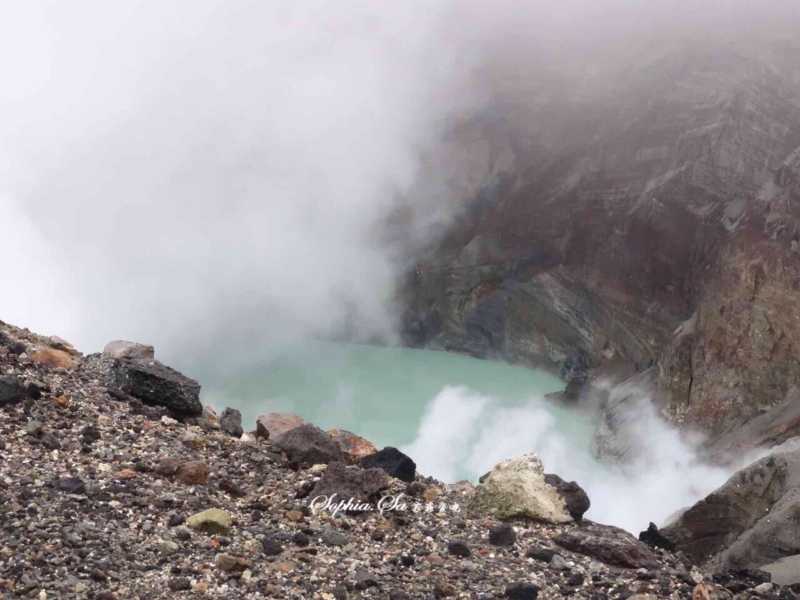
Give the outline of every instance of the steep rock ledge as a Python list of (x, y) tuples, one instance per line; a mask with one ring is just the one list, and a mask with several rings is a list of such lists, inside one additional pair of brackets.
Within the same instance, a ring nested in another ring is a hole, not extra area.
[[(787, 391), (800, 383), (800, 354), (797, 310), (792, 307), (800, 286), (800, 92), (791, 61), (773, 60), (768, 52), (730, 55), (722, 51), (692, 49), (631, 63), (615, 92), (585, 97), (530, 98), (530, 105), (504, 105), (501, 118), (480, 118), (462, 126), (452, 143), (465, 156), (478, 138), (494, 145), (490, 155), (505, 157), (502, 163), (468, 161), (471, 195), (460, 195), (459, 215), (446, 236), (417, 264), (402, 291), (407, 342), (556, 369), (567, 380), (583, 381), (592, 372), (618, 370), (626, 376), (654, 365), (665, 415), (720, 436), (785, 400)], [(474, 182), (482, 164), (484, 176), (479, 185)], [(668, 84), (661, 74), (674, 76)]]

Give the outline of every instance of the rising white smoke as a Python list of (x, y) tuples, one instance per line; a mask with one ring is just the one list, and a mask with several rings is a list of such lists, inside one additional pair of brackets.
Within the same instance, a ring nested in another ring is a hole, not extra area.
[(219, 347), (337, 333), (346, 327), (357, 335), (391, 337), (395, 326), (390, 302), (399, 270), (383, 241), (386, 221), (417, 179), (420, 157), (439, 137), (450, 115), (464, 109), (467, 96), (456, 92), (467, 62), (440, 40), (443, 6), (413, 1), (396, 4), (320, 2), (226, 2), (199, 0), (164, 3), (111, 3), (93, 0), (72, 3), (30, 2), (0, 7), (0, 199), (4, 234), (0, 238), (5, 293), (0, 296), (0, 318), (68, 338), (84, 350), (94, 350), (111, 338), (126, 337), (157, 343), (163, 354), (218, 352)]
[[(66, 337), (87, 351), (113, 337), (128, 337), (156, 343), (166, 359), (183, 354), (221, 356), (219, 350), (347, 329), (361, 337), (392, 337), (395, 315), (390, 303), (399, 271), (395, 249), (387, 249), (385, 225), (399, 204), (425, 207), (419, 213), (442, 221), (449, 212), (429, 205), (452, 189), (463, 191), (464, 177), (480, 178), (480, 168), (443, 173), (438, 143), (453, 121), (487, 111), (512, 120), (536, 114), (519, 109), (559, 95), (608, 93), (623, 70), (689, 38), (753, 44), (765, 30), (795, 32), (797, 2), (772, 2), (768, 10), (741, 0), (685, 3), (679, 11), (669, 0), (547, 1), (408, 0), (398, 3), (322, 1), (180, 0), (173, 2), (78, 0), (67, 3), (33, 0), (0, 5), (0, 214), (3, 220), (0, 255), (6, 293), (0, 294), (0, 318)], [(407, 213), (404, 239), (424, 238)], [(516, 121), (513, 126), (536, 134), (536, 123)]]
[(542, 460), (546, 471), (577, 482), (586, 490), (591, 500), (591, 508), (586, 517), (599, 522), (616, 525), (635, 533), (647, 528), (649, 521), (662, 524), (674, 513), (692, 504), (721, 485), (744, 461), (726, 468), (708, 465), (701, 460), (696, 440), (689, 440), (659, 417), (644, 393), (632, 421), (636, 429), (626, 441), (632, 445), (628, 463), (618, 464), (598, 460), (593, 453), (591, 442), (597, 418), (595, 414), (556, 406), (541, 397), (528, 398), (518, 405), (511, 406), (461, 387), (448, 387), (433, 399), (420, 426), (416, 440), (404, 450), (417, 461), (420, 471), (449, 482), (464, 478), (474, 481), (502, 460), (534, 451)]

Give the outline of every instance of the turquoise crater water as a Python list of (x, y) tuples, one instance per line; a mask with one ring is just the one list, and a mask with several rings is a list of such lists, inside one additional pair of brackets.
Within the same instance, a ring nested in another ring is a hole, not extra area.
[(543, 395), (564, 389), (563, 381), (546, 372), (444, 352), (395, 347), (313, 342), (261, 361), (241, 370), (204, 382), (206, 400), (218, 408), (232, 406), (241, 410), (246, 427), (253, 428), (257, 415), (272, 411), (295, 413), (323, 428), (337, 427), (350, 430), (374, 442), (379, 447), (391, 445), (408, 451), (420, 466), (422, 472), (445, 480), (474, 479), (498, 460), (525, 451), (541, 449), (549, 430), (571, 438), (571, 443), (588, 448), (591, 425), (586, 416), (544, 399)]
[(464, 479), (474, 481), (499, 461), (533, 451), (542, 459), (546, 471), (580, 483), (587, 490), (593, 504), (586, 516), (601, 522), (617, 525), (636, 533), (652, 521), (660, 523), (677, 510), (686, 507), (725, 481), (729, 473), (699, 463), (695, 452), (651, 410), (632, 416), (640, 445), (631, 464), (611, 465), (596, 460), (591, 449), (597, 413), (544, 398), (546, 394), (564, 389), (561, 381), (549, 373), (450, 353), (392, 347), (313, 342), (278, 352), (268, 349), (244, 366), (237, 360), (233, 369), (210, 368), (199, 378), (204, 385), (203, 400), (220, 410), (227, 406), (241, 410), (246, 429), (254, 429), (256, 416), (272, 411), (294, 413), (323, 428), (344, 428), (367, 438), (377, 446), (396, 446), (416, 460), (419, 472), (449, 483)]

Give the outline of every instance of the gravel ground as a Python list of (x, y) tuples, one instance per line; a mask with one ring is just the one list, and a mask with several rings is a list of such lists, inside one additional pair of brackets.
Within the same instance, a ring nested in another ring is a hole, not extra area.
[[(64, 342), (0, 324), (0, 370), (7, 400), (0, 400), (0, 597), (125, 599), (178, 598), (389, 598), (689, 598), (704, 591), (711, 597), (795, 598), (792, 590), (767, 584), (756, 574), (739, 574), (697, 586), (703, 577), (684, 558), (660, 549), (650, 549), (656, 562), (640, 568), (614, 567), (607, 551), (621, 532), (590, 523), (555, 525), (520, 521), (505, 525), (467, 509), (471, 485), (447, 486), (418, 474), (411, 484), (392, 478), (386, 495), (403, 496), (409, 509), (332, 514), (329, 510), (311, 510), (310, 489), (327, 467), (298, 468), (270, 441), (247, 434), (237, 439), (218, 429), (213, 418), (196, 420), (194, 425), (178, 421), (162, 410), (108, 394), (106, 375), (112, 361), (99, 356), (82, 357)], [(214, 531), (198, 529), (191, 515), (218, 508)], [(566, 533), (579, 541), (595, 539), (577, 554), (553, 541)], [(14, 384), (25, 392), (12, 401)]]

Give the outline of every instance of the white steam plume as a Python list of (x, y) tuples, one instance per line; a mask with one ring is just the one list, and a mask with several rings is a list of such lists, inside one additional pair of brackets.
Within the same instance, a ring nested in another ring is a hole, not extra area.
[(592, 453), (591, 440), (596, 416), (574, 410), (564, 410), (539, 397), (529, 398), (519, 406), (507, 406), (489, 397), (476, 394), (465, 388), (447, 387), (433, 400), (420, 426), (416, 440), (404, 449), (418, 464), (420, 471), (450, 483), (464, 477), (473, 481), (502, 460), (533, 451), (541, 458), (546, 471), (577, 482), (588, 492), (592, 506), (586, 517), (602, 523), (617, 525), (637, 534), (652, 521), (662, 525), (676, 511), (689, 506), (721, 485), (735, 470), (748, 462), (747, 458), (733, 466), (724, 468), (706, 464), (700, 459), (697, 445), (659, 418), (643, 391), (631, 422), (636, 431), (625, 440), (632, 445), (631, 460), (624, 465), (598, 461)]
[(0, 9), (0, 185), (4, 234), (0, 240), (6, 293), (0, 295), (0, 318), (66, 337), (85, 350), (95, 350), (111, 337), (129, 337), (157, 343), (165, 351), (192, 352), (242, 339), (272, 340), (311, 334), (330, 334), (349, 322), (364, 336), (391, 336), (394, 325), (389, 305), (398, 270), (381, 240), (383, 222), (416, 178), (420, 153), (436, 140), (450, 113), (463, 107), (454, 82), (467, 64), (438, 38), (443, 8), (415, 1), (396, 4), (319, 2), (228, 2), (194, 0), (165, 3), (81, 1), (67, 4), (51, 2), (14, 3)]

